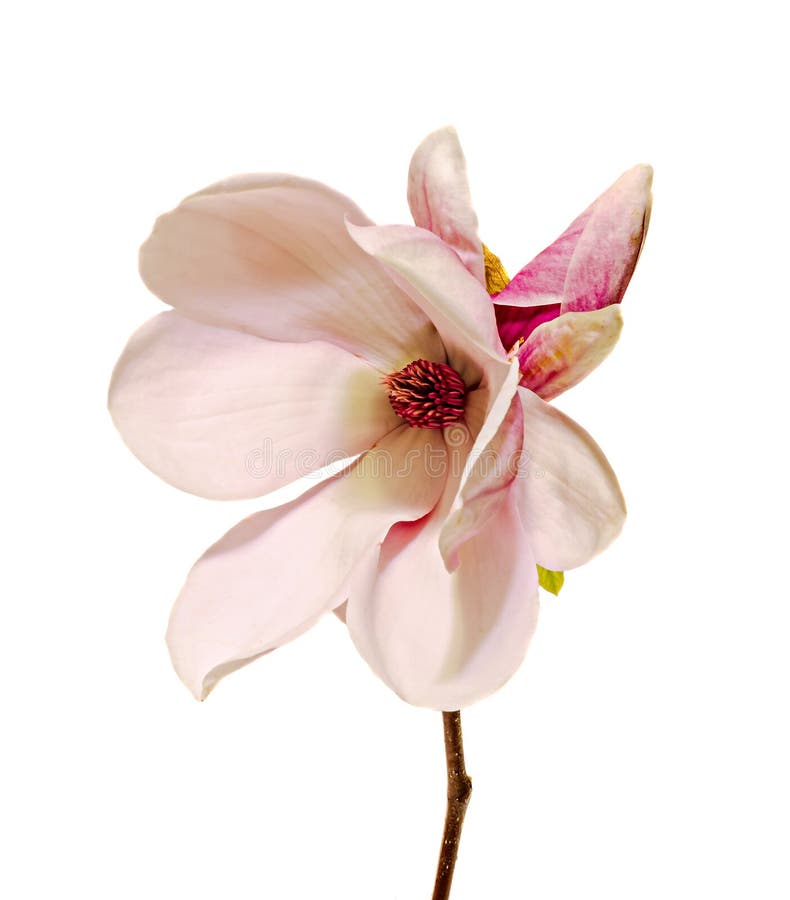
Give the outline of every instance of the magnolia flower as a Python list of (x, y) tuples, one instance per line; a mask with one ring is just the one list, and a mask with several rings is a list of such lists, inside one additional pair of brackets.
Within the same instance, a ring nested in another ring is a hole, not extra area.
[(410, 167), (408, 201), (416, 224), (437, 234), (455, 250), (468, 269), (492, 293), (499, 333), (504, 346), (517, 352), (522, 375), (520, 384), (548, 400), (580, 381), (606, 357), (618, 339), (623, 324), (619, 306), (636, 265), (648, 227), (651, 205), (652, 167), (640, 164), (627, 172), (568, 226), (564, 233), (509, 281), (498, 258), (481, 244), (467, 182), (464, 157), (454, 129), (445, 128), (429, 136), (415, 153)]
[[(134, 454), (163, 480), (207, 498), (231, 499), (261, 496), (337, 459), (357, 457), (346, 469), (289, 503), (248, 517), (210, 548), (192, 568), (171, 615), (167, 639), (174, 667), (193, 695), (202, 700), (223, 676), (299, 635), (330, 610), (344, 615), (353, 642), (375, 672), (406, 701), (442, 710), (460, 709), (498, 688), (514, 673), (525, 653), (539, 613), (536, 564), (557, 571), (581, 565), (606, 546), (620, 530), (626, 510), (615, 476), (593, 438), (542, 397), (574, 382), (601, 356), (601, 337), (585, 338), (581, 315), (597, 336), (607, 331), (586, 304), (618, 301), (634, 262), (623, 261), (615, 222), (626, 206), (590, 207), (546, 260), (546, 278), (522, 273), (492, 302), (485, 286), (485, 262), (454, 131), (431, 135), (412, 161), (409, 195), (417, 226), (375, 226), (350, 200), (321, 184), (290, 176), (245, 176), (222, 182), (190, 197), (158, 221), (139, 258), (142, 277), (151, 290), (173, 308), (145, 324), (130, 340), (113, 373), (109, 402), (115, 423)], [(554, 309), (515, 342), (500, 335), (517, 320), (511, 308), (531, 315), (540, 306)], [(567, 359), (566, 368), (529, 367), (540, 346)]]

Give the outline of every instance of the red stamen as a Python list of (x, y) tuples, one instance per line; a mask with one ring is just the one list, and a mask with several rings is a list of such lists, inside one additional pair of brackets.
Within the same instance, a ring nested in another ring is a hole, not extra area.
[(384, 377), (383, 383), (387, 389), (390, 402), (394, 411), (412, 427), (439, 429), (458, 421), (463, 418), (466, 396), (466, 387), (460, 375), (451, 367), (445, 364), (419, 359), (410, 363), (401, 370)]

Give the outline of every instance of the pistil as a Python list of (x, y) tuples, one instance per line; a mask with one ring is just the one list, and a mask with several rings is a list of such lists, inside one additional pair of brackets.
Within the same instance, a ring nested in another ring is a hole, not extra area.
[(453, 368), (445, 364), (419, 359), (413, 361), (399, 371), (386, 376), (383, 380), (393, 410), (412, 427), (441, 429), (463, 418), (466, 399), (466, 387), (462, 378)]

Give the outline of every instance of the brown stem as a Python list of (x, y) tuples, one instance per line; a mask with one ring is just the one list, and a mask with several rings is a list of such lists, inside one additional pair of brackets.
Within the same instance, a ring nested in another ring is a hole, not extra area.
[(471, 795), (472, 782), (465, 768), (460, 711), (443, 712), (444, 735), (447, 769), (447, 808), (444, 831), (432, 900), (445, 900), (449, 898), (464, 818)]

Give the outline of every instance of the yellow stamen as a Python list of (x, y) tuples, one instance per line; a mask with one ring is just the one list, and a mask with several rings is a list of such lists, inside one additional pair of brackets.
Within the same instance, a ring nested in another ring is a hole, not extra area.
[(525, 342), (525, 338), (523, 337), (519, 337), (510, 350), (507, 355), (509, 361), (513, 359), (513, 357), (517, 355), (520, 349)]
[(505, 289), (510, 280), (505, 269), (500, 260), (495, 254), (491, 252), (487, 246), (483, 244), (484, 261), (485, 265), (486, 289), (490, 296), (498, 293)]

